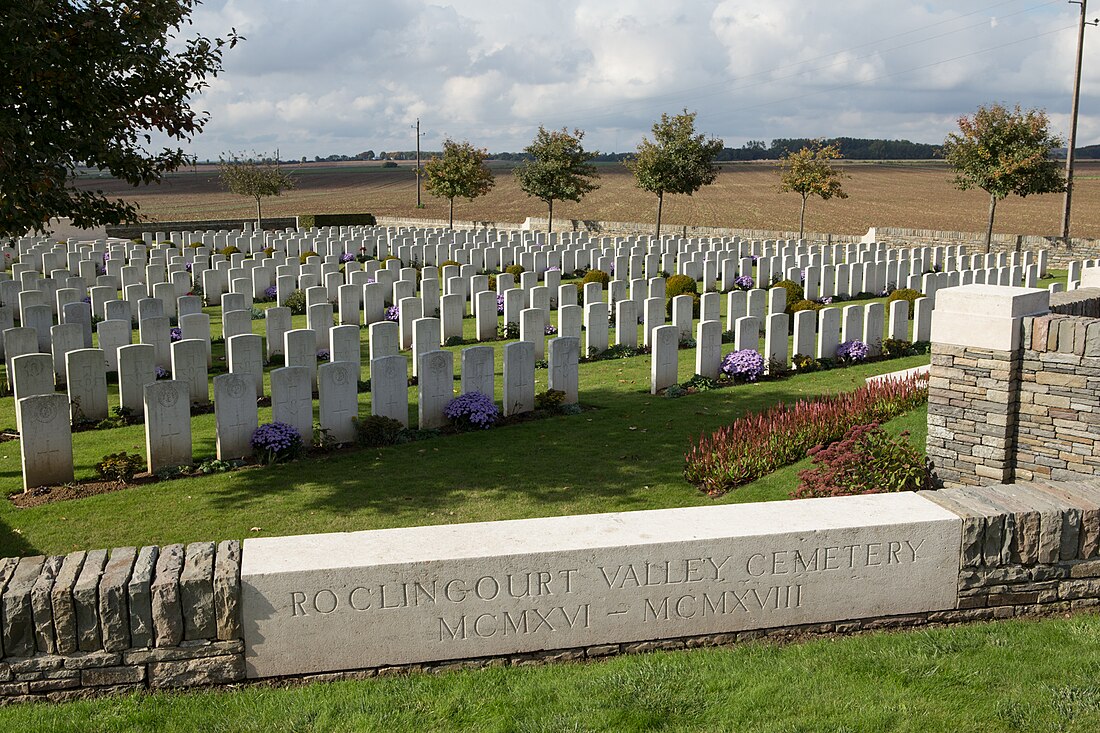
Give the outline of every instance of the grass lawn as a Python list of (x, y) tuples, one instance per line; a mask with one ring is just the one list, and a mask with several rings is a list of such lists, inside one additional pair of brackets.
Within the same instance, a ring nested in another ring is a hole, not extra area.
[(1060, 731), (1089, 733), (1100, 729), (1100, 616), (1083, 614), (1065, 620), (1011, 621), (888, 634), (880, 633), (786, 645), (753, 642), (735, 647), (627, 656), (597, 662), (499, 668), (280, 688), (248, 687), (239, 690), (152, 694), (55, 705), (24, 705), (0, 709), (0, 729), (7, 731), (51, 731), (81, 733), (105, 731), (311, 731), (497, 731), (502, 732), (615, 731), (921, 732), (950, 731), (1045, 733)]

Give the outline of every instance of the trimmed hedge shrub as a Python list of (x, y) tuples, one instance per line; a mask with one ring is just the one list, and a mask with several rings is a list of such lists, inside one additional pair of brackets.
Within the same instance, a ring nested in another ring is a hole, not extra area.
[(604, 271), (592, 269), (586, 273), (582, 279), (582, 285), (590, 283), (599, 283), (603, 289), (607, 289), (610, 279), (610, 275)]
[(787, 312), (792, 312), (791, 307), (796, 303), (805, 300), (804, 289), (800, 283), (796, 283), (790, 280), (781, 280), (771, 287), (783, 287), (786, 291), (786, 296)]
[(349, 213), (345, 214), (303, 214), (297, 216), (298, 228), (317, 228), (331, 226), (373, 226), (377, 224), (375, 215), (368, 213)]
[(908, 302), (908, 319), (914, 318), (915, 300), (924, 297), (922, 293), (916, 290), (907, 288), (895, 289), (888, 297), (888, 302), (892, 303), (900, 300), (904, 300)]

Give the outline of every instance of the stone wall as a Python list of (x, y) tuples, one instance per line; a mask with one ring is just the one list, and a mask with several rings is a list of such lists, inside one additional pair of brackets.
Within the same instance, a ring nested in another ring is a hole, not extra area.
[[(75, 553), (60, 559), (36, 557), (1, 560), (4, 656), (0, 664), (0, 704), (39, 700), (60, 701), (140, 690), (233, 684), (246, 681), (239, 602), (241, 588), (239, 544), (234, 542), (135, 548)], [(1043, 481), (918, 493), (959, 519), (958, 567), (942, 566), (956, 592), (950, 608), (923, 612), (835, 619), (816, 623), (773, 625), (725, 633), (682, 634), (641, 641), (626, 640), (555, 647), (551, 639), (542, 649), (422, 663), (382, 665), (317, 673), (283, 675), (282, 680), (322, 681), (363, 678), (412, 671), (433, 671), (601, 658), (618, 654), (732, 644), (764, 638), (782, 640), (883, 629), (904, 628), (1067, 612), (1100, 606), (1100, 480), (1058, 483)], [(780, 505), (796, 511), (801, 501)]]
[(236, 682), (244, 678), (243, 644), (240, 623), (240, 542), (207, 543), (75, 552), (65, 556), (9, 558), (0, 561), (0, 587), (2, 591), (2, 658), (0, 662), (0, 701), (69, 700), (97, 694)]
[[(1069, 262), (1095, 258), (1100, 254), (1100, 239), (1071, 238), (1068, 245), (1060, 237), (1052, 236), (994, 234), (991, 240), (990, 252), (1014, 252), (1048, 250), (1050, 265), (1056, 268), (1066, 268)], [(875, 241), (896, 247), (911, 247), (953, 245), (966, 245), (973, 254), (984, 252), (984, 234), (973, 232), (939, 231), (891, 227), (873, 227), (865, 237), (865, 241)]]
[[(157, 239), (167, 241), (169, 232), (188, 232), (250, 230), (255, 228), (255, 219), (226, 219), (224, 220), (195, 220), (148, 222), (130, 225), (108, 225), (105, 230), (108, 237), (131, 239), (140, 238), (145, 232), (151, 232), (164, 234)], [(269, 231), (297, 228), (297, 217), (265, 217), (262, 221), (264, 230)]]

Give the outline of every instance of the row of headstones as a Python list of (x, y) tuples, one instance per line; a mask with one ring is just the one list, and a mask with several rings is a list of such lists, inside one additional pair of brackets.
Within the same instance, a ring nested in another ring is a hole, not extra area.
[[(143, 373), (141, 391), (145, 421), (147, 468), (151, 473), (167, 467), (190, 466), (193, 460), (190, 413), (195, 384), (179, 379), (156, 381), (152, 376), (152, 351), (146, 344), (121, 348)], [(16, 398), (17, 418), (20, 424), (21, 456), (25, 489), (68, 482), (75, 478), (69, 410), (70, 396), (50, 393)], [(214, 402), (217, 458), (223, 461), (252, 455), (252, 438), (259, 425), (254, 376), (232, 372), (214, 378)], [(358, 369), (354, 363), (331, 362), (316, 368), (319, 427), (340, 443), (355, 441), (358, 410)], [(417, 412), (419, 429), (432, 429), (446, 424), (445, 409), (454, 395), (454, 353), (437, 349), (418, 356)], [(271, 371), (272, 419), (293, 426), (306, 441), (312, 439), (314, 420), (311, 371), (303, 366), (286, 366)], [(408, 357), (390, 354), (373, 361), (371, 371), (371, 413), (409, 424)], [(517, 342), (505, 345), (503, 356), (503, 415), (508, 416), (532, 411), (535, 406), (535, 350), (531, 343)], [(576, 339), (555, 338), (549, 344), (548, 387), (564, 392), (564, 404), (576, 404), (579, 399), (579, 343)], [(461, 353), (461, 393), (475, 392), (492, 397), (495, 392), (495, 350), (487, 346), (464, 349)], [(88, 371), (95, 371), (92, 358), (103, 364), (102, 350), (90, 349)], [(101, 384), (105, 402), (106, 382)]]
[[(794, 355), (813, 356), (818, 359), (834, 359), (840, 344), (857, 340), (867, 344), (869, 357), (881, 354), (883, 339), (908, 340), (910, 336), (908, 302), (899, 300), (889, 303), (888, 315), (884, 304), (877, 302), (824, 308), (819, 311), (805, 310), (790, 314), (773, 309), (765, 319), (750, 315), (736, 315), (741, 311), (731, 311), (726, 331), (733, 331), (734, 350), (758, 350), (761, 330), (765, 333), (762, 354), (768, 372), (775, 365), (788, 367)], [(690, 314), (692, 303), (690, 296), (678, 296), (673, 299), (673, 325), (657, 327), (647, 334), (652, 348), (651, 390), (655, 393), (678, 382), (678, 350), (680, 342), (692, 337)], [(722, 360), (722, 322), (703, 311), (694, 332), (696, 354), (695, 373), (712, 379), (717, 378)], [(930, 298), (922, 297), (914, 302), (913, 341), (926, 341), (930, 337), (932, 304)], [(778, 299), (784, 289), (775, 287), (771, 297)], [(793, 316), (793, 346), (790, 337)]]

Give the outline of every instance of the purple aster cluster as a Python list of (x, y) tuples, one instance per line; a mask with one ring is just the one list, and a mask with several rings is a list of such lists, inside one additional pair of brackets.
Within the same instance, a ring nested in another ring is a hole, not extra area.
[(734, 281), (736, 287), (742, 290), (748, 290), (753, 288), (755, 283), (753, 277), (746, 275), (742, 275), (737, 277)]
[(444, 409), (444, 416), (458, 427), (485, 429), (491, 428), (500, 417), (500, 411), (491, 398), (478, 392), (468, 392), (451, 400)]
[(827, 296), (820, 298), (817, 302), (825, 305), (829, 305), (833, 303), (833, 296)]
[(385, 312), (385, 320), (393, 322), (399, 322), (400, 310), (398, 305), (394, 305), (387, 308)]
[(498, 315), (503, 315), (505, 311), (505, 296), (502, 294), (497, 294), (497, 311)]
[(547, 335), (556, 335), (558, 331), (556, 327), (551, 324), (545, 325), (544, 334)]
[(91, 300), (90, 296), (85, 296), (81, 298), (81, 302), (90, 304)]
[(277, 286), (273, 285), (265, 288), (264, 293), (265, 298), (270, 300), (274, 300), (277, 296)]
[(742, 379), (746, 381), (754, 382), (764, 374), (764, 360), (761, 354), (752, 349), (742, 349), (727, 354), (720, 367), (722, 372), (730, 377)]
[(326, 362), (330, 360), (330, 351), (327, 349), (321, 349), (316, 352), (316, 357), (318, 361)]
[(259, 426), (253, 434), (250, 443), (253, 449), (265, 462), (272, 463), (280, 460), (292, 458), (303, 446), (303, 439), (300, 433), (291, 425), (280, 422), (271, 422)]
[(340, 264), (345, 264), (353, 261), (356, 259), (354, 254), (348, 252), (340, 253), (339, 260)]
[(550, 266), (544, 271), (548, 272), (553, 271), (560, 272), (562, 269), (558, 266)]
[(191, 262), (185, 264), (185, 268), (186, 272), (191, 273), (193, 270), (193, 263), (189, 263)]
[(171, 342), (176, 342), (182, 340), (183, 337), (181, 328), (177, 327), (172, 327), (170, 330), (170, 338)]
[(867, 344), (859, 340), (851, 340), (841, 343), (837, 348), (836, 353), (836, 357), (842, 361), (859, 362), (866, 360), (869, 354), (869, 349)]
[(155, 366), (155, 379), (159, 380), (166, 379), (170, 378), (170, 371), (160, 366)]
[(807, 269), (803, 268), (800, 271), (800, 282), (805, 282), (806, 276), (806, 270)]

